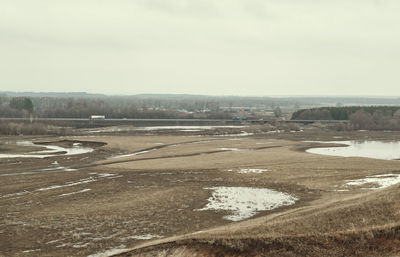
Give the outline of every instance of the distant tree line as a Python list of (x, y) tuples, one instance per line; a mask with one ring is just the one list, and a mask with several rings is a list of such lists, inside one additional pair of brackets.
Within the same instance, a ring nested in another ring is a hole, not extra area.
[(384, 112), (380, 110), (377, 110), (372, 114), (361, 109), (350, 115), (349, 119), (351, 128), (361, 130), (361, 129), (374, 130), (400, 130), (400, 109), (397, 109), (393, 114), (390, 112)]
[(400, 130), (400, 106), (352, 106), (350, 107), (328, 107), (308, 109), (298, 111), (292, 114), (292, 119), (297, 120), (347, 120), (350, 122), (336, 125), (334, 127), (338, 130)]
[(349, 106), (345, 107), (325, 107), (306, 109), (302, 109), (297, 111), (292, 114), (292, 120), (349, 120), (351, 115), (361, 110), (368, 114), (372, 115), (377, 111), (383, 115), (388, 116), (393, 116), (395, 112), (399, 110), (400, 108), (399, 106)]

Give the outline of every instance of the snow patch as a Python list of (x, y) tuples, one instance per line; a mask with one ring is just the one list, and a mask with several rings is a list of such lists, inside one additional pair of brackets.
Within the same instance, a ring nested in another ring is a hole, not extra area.
[(151, 234), (145, 234), (143, 235), (134, 235), (122, 238), (120, 238), (121, 241), (125, 241), (130, 239), (143, 240), (149, 240), (155, 238), (163, 238), (163, 236)]
[(3, 195), (2, 194), (1, 198), (7, 198), (16, 196), (20, 196), (31, 193), (31, 192), (25, 190), (25, 191), (14, 193)]
[(367, 184), (373, 184), (377, 185), (375, 187), (371, 187), (365, 188), (363, 189), (379, 189), (384, 188), (400, 183), (400, 174), (383, 174), (381, 175), (369, 176), (365, 178), (361, 179), (353, 180), (348, 180), (346, 184), (346, 185), (355, 186), (359, 186)]
[(55, 239), (57, 240), (53, 240), (46, 243), (47, 244), (53, 244), (57, 242), (59, 242), (64, 240), (66, 239)]
[(242, 174), (251, 173), (260, 173), (273, 171), (269, 169), (241, 169), (237, 172)]
[(86, 243), (84, 244), (75, 244), (71, 247), (76, 248), (86, 248), (89, 244), (90, 243)]
[(66, 196), (73, 195), (75, 194), (87, 192), (92, 190), (88, 188), (86, 189), (85, 189), (78, 191), (67, 193), (59, 195), (60, 196)]
[(241, 131), (240, 133), (236, 134), (229, 134), (215, 135), (216, 136), (226, 137), (225, 136), (227, 137), (234, 136), (249, 136), (254, 135), (254, 133), (250, 133), (245, 131)]
[(240, 151), (244, 149), (234, 148), (219, 148), (216, 150), (229, 151)]
[(75, 171), (78, 169), (68, 168), (70, 167), (57, 166), (59, 167), (55, 167), (40, 169), (40, 171)]
[(283, 206), (288, 206), (294, 204), (298, 199), (286, 193), (280, 192), (274, 190), (263, 188), (237, 187), (210, 187), (204, 189), (213, 190), (212, 196), (208, 200), (208, 204), (199, 211), (212, 210), (220, 211), (218, 210), (228, 211), (232, 213), (231, 215), (227, 215), (222, 218), (233, 221), (240, 221), (251, 217), (255, 215), (260, 211), (265, 211), (274, 209)]
[(127, 250), (125, 245), (120, 245), (115, 248), (107, 250), (103, 252), (98, 253), (86, 256), (89, 257), (106, 257), (114, 255)]
[[(94, 175), (87, 178), (85, 178), (75, 181), (66, 182), (65, 184), (55, 185), (44, 187), (30, 191), (25, 190), (25, 191), (14, 193), (0, 196), (0, 198), (7, 198), (15, 196), (21, 196), (27, 194), (38, 192), (40, 192), (62, 188), (75, 186), (95, 182), (104, 179), (112, 179), (122, 177), (123, 175), (108, 173), (90, 173), (88, 174)], [(85, 189), (83, 190), (89, 191), (90, 189), (89, 190)]]
[(41, 251), (41, 249), (34, 249), (30, 250), (26, 250), (22, 252), (24, 253), (29, 253), (34, 252)]
[(153, 150), (148, 150), (144, 151), (141, 151), (128, 154), (119, 155), (111, 157), (110, 159), (116, 159), (121, 158), (130, 157), (143, 154), (147, 153), (151, 151), (155, 151)]

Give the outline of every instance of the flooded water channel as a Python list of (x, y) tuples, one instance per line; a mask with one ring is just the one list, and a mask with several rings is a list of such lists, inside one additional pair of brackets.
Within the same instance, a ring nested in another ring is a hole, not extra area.
[(327, 141), (318, 143), (328, 143), (343, 144), (348, 146), (328, 147), (312, 148), (307, 150), (308, 153), (327, 155), (347, 157), (362, 157), (378, 159), (389, 160), (396, 160), (400, 159), (400, 142), (396, 141)]
[(36, 151), (20, 154), (0, 154), (0, 158), (43, 158), (55, 156), (60, 155), (72, 155), (88, 153), (94, 151), (94, 149), (89, 147), (85, 147), (81, 145), (83, 144), (78, 143), (74, 143), (72, 147), (65, 147), (54, 145), (37, 145), (30, 141), (21, 141), (16, 143), (18, 144), (16, 145), (25, 146), (40, 146), (46, 148), (46, 150)]

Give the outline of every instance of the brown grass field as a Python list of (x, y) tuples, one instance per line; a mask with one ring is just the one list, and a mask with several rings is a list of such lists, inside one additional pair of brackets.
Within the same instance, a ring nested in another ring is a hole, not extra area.
[[(93, 152), (76, 155), (56, 155), (45, 158), (0, 158), (0, 256), (86, 256), (99, 253), (96, 257), (112, 255), (119, 256), (398, 256), (400, 244), (400, 184), (382, 189), (366, 190), (358, 186), (346, 186), (346, 181), (363, 178), (367, 176), (400, 172), (400, 161), (389, 161), (365, 158), (349, 158), (319, 155), (306, 153), (305, 149), (322, 145), (303, 141), (312, 140), (370, 139), (389, 140), (399, 140), (400, 133), (368, 132), (336, 132), (319, 129), (312, 129), (294, 133), (266, 133), (249, 136), (226, 136), (185, 134), (156, 132), (150, 133), (102, 134), (97, 136), (55, 137), (1, 137), (0, 142), (0, 153), (19, 153), (32, 150), (36, 147), (23, 148), (14, 142), (24, 140), (70, 147), (75, 143), (94, 148)], [(216, 186), (266, 188), (287, 193), (299, 199), (294, 205), (281, 207), (268, 211), (260, 211), (253, 217), (237, 222), (224, 219), (229, 211), (199, 210), (205, 206), (212, 192), (206, 188)], [(271, 171), (261, 173), (239, 173), (239, 169), (267, 169)], [(117, 155), (136, 153), (143, 153), (119, 158), (111, 158)], [(43, 149), (43, 145), (37, 144), (38, 150)]]

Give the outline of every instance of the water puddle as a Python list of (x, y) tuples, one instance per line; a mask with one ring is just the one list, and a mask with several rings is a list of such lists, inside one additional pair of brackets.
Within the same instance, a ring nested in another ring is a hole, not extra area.
[(63, 147), (55, 145), (42, 145), (34, 144), (33, 142), (29, 141), (20, 141), (22, 142), (17, 142), (18, 145), (25, 146), (41, 146), (46, 148), (46, 150), (30, 152), (25, 154), (0, 154), (0, 158), (43, 158), (61, 155), (72, 155), (83, 154), (88, 153), (94, 151), (94, 149), (89, 147), (83, 147), (81, 143), (74, 143), (72, 147)]
[(343, 147), (331, 147), (311, 148), (305, 152), (317, 154), (337, 156), (346, 157), (364, 157), (377, 159), (390, 160), (395, 160), (400, 159), (400, 142), (370, 141), (332, 141), (320, 142), (318, 143), (328, 143), (343, 144), (348, 145)]
[(298, 199), (286, 193), (280, 192), (274, 190), (263, 188), (237, 187), (210, 187), (204, 189), (213, 190), (212, 196), (208, 200), (208, 204), (199, 211), (209, 210), (213, 210), (217, 211), (222, 210), (232, 212), (222, 218), (233, 221), (240, 221), (251, 217), (259, 213), (257, 212), (271, 210), (283, 206), (293, 205)]

